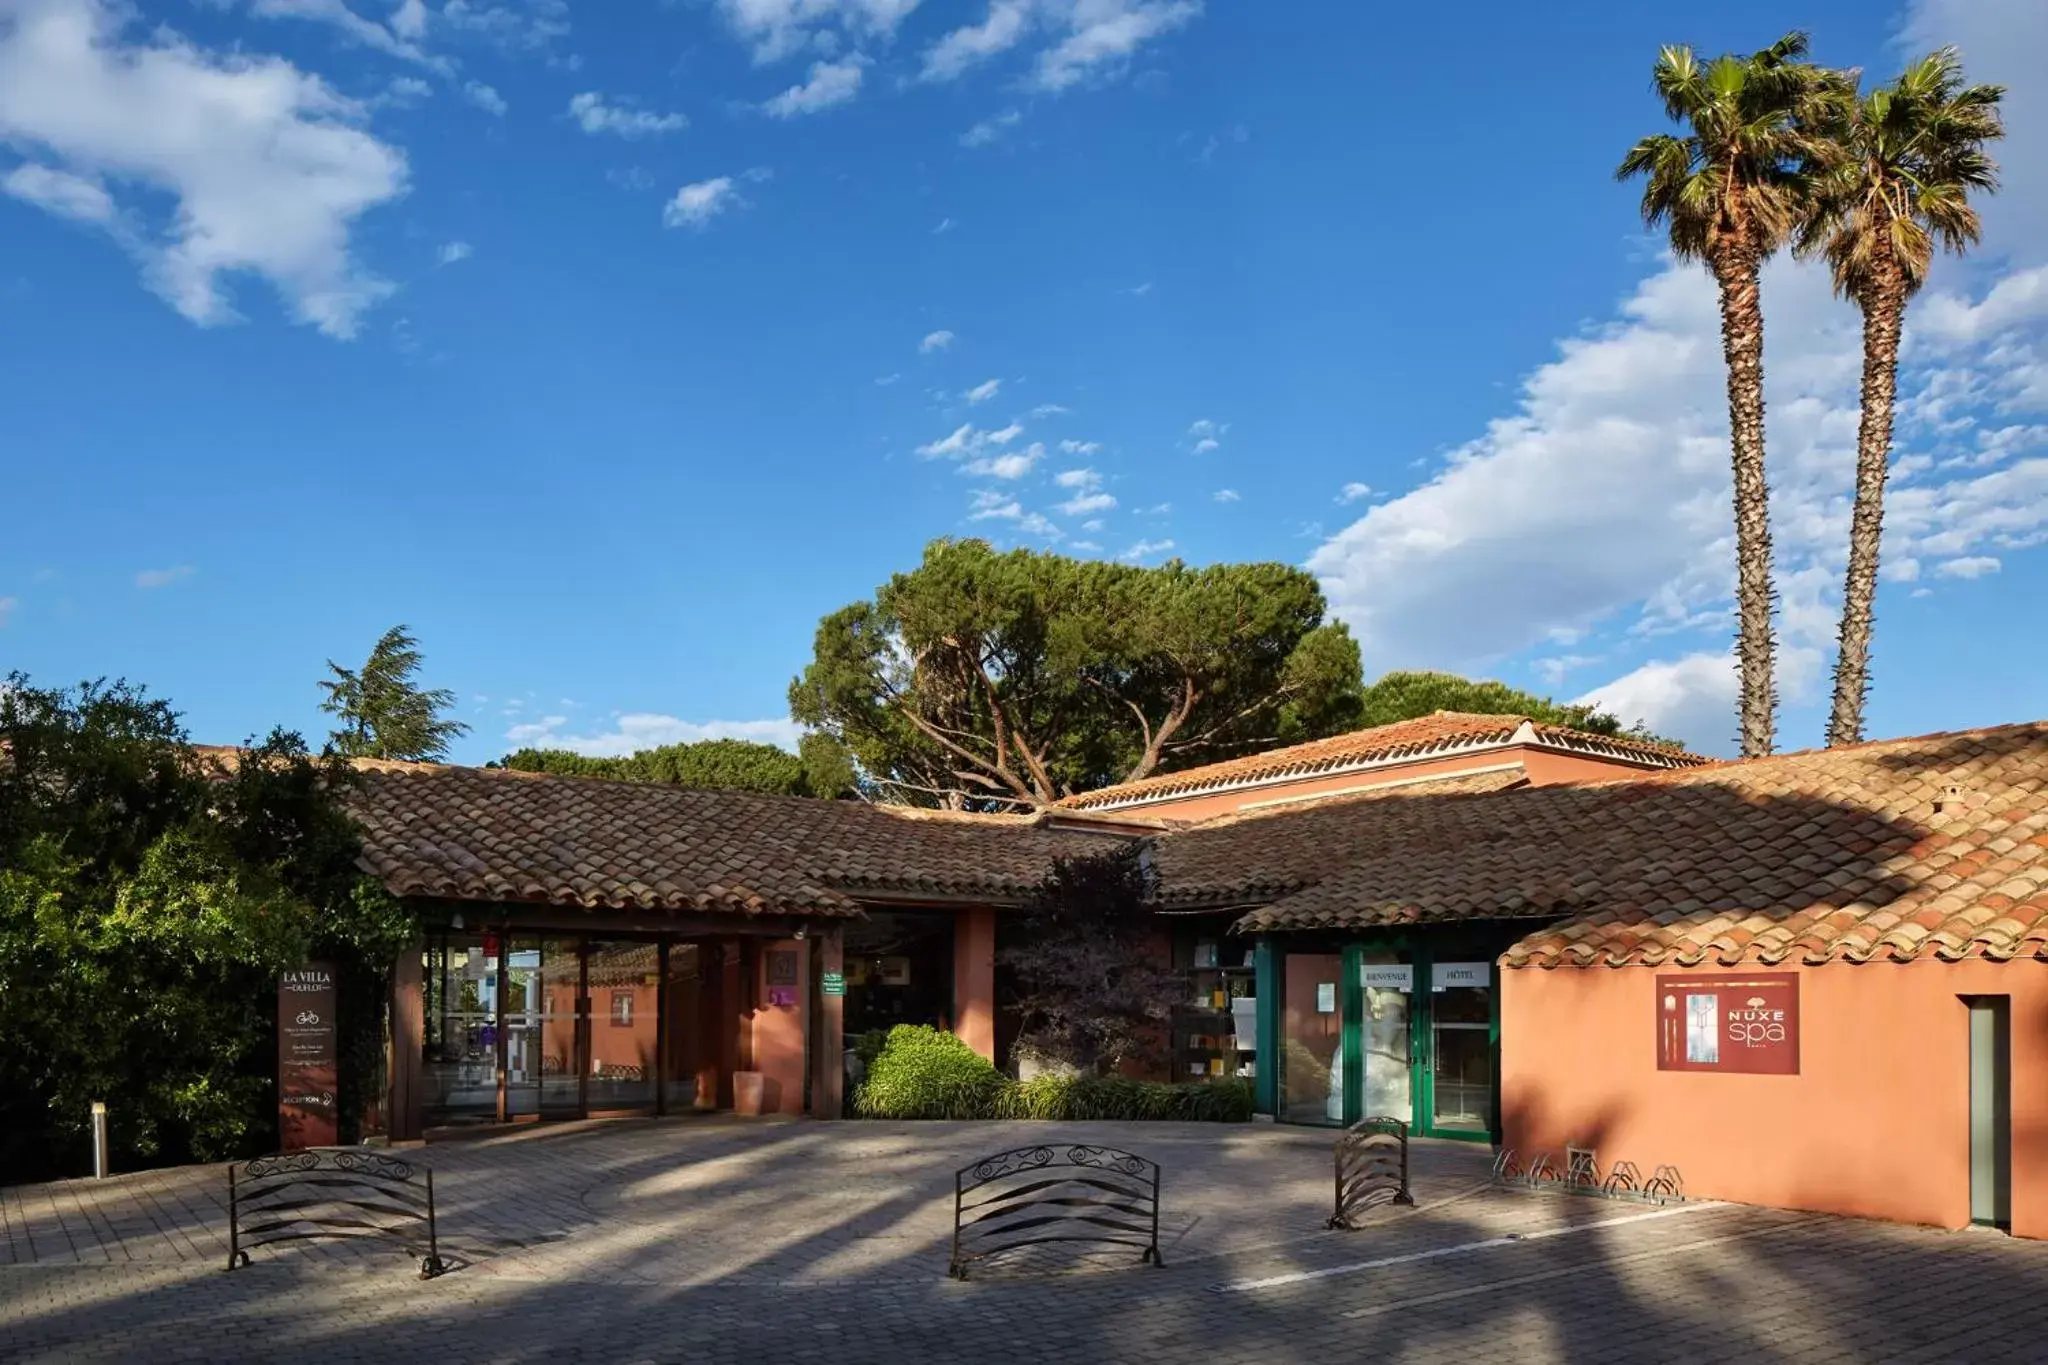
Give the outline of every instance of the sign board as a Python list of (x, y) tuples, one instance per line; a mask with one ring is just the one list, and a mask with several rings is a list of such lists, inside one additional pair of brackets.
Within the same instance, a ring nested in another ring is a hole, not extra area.
[(1333, 1013), (1337, 1010), (1336, 995), (1336, 982), (1319, 982), (1316, 987), (1316, 1008), (1319, 1013)]
[(1662, 1070), (1789, 1075), (1799, 1074), (1799, 1010), (1798, 973), (1761, 973), (1660, 975), (1655, 980), (1658, 1069)]
[(1491, 984), (1491, 964), (1487, 962), (1439, 962), (1432, 965), (1432, 990), (1437, 991), (1453, 988), (1488, 988)]
[(1364, 964), (1361, 969), (1361, 985), (1367, 989), (1389, 989), (1410, 993), (1413, 989), (1414, 971), (1412, 964)]
[(278, 991), (279, 1093), (280, 1150), (292, 1151), (338, 1144), (336, 1013), (337, 993), (331, 964), (311, 963), (281, 974)]
[(829, 997), (844, 996), (846, 991), (846, 980), (842, 972), (823, 972), (821, 976), (821, 991), (823, 995)]

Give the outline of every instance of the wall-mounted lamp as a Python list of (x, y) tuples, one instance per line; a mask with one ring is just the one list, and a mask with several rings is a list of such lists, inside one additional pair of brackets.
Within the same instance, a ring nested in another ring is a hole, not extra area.
[(793, 938), (798, 941), (803, 941), (807, 935), (807, 928), (800, 926), (793, 931)]
[(464, 929), (464, 918), (459, 912), (452, 915), (450, 922), (450, 928), (455, 931), (460, 931)]

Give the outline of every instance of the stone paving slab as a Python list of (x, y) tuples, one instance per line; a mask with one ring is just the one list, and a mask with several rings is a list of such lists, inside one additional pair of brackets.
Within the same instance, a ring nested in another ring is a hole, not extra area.
[[(564, 1240), (501, 1251), (428, 1283), (397, 1253), (345, 1261), (283, 1253), (228, 1275), (211, 1255), (172, 1255), (160, 1224), (119, 1211), (124, 1202), (200, 1211), (210, 1174), (163, 1172), (95, 1189), (7, 1191), (9, 1239), (49, 1253), (0, 1265), (0, 1360), (110, 1360), (555, 1361), (571, 1360), (922, 1362), (1299, 1361), (1911, 1360), (2038, 1361), (2048, 1353), (2048, 1246), (1979, 1233), (1950, 1233), (1721, 1204), (1667, 1211), (1588, 1198), (1483, 1189), (1485, 1149), (1416, 1144), (1417, 1211), (1385, 1210), (1357, 1233), (1319, 1231), (1328, 1210), (1329, 1135), (1263, 1128), (1059, 1126), (1058, 1136), (1136, 1148), (1166, 1165), (1166, 1203), (1183, 1218), (1165, 1267), (945, 1280), (951, 1169), (972, 1155), (1037, 1139), (1044, 1125), (590, 1125), (427, 1148), (461, 1224), (530, 1238), (554, 1229)], [(204, 1248), (207, 1219), (181, 1235)]]

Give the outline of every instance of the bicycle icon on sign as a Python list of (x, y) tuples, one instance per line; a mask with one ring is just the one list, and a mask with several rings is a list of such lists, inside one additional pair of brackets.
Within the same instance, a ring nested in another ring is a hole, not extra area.
[(303, 1011), (296, 1016), (296, 1023), (302, 1026), (318, 1025), (322, 1019), (317, 1013), (310, 1011)]

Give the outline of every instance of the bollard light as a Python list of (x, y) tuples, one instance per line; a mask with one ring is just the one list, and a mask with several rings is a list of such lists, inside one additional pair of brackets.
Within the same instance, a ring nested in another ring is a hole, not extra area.
[(110, 1165), (107, 1120), (107, 1107), (105, 1103), (96, 1101), (91, 1104), (91, 1117), (93, 1152), (93, 1173), (95, 1178), (106, 1178), (110, 1173)]

